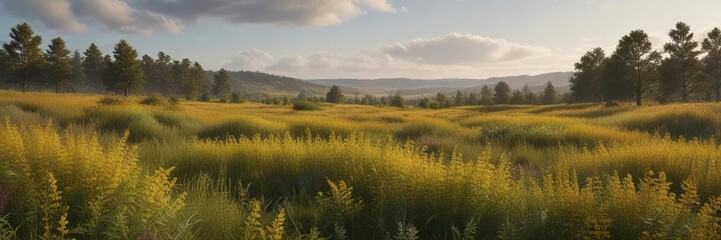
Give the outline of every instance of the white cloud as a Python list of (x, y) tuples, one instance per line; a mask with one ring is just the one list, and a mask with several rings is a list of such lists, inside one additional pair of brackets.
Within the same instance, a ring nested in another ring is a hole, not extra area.
[(392, 46), (384, 47), (381, 51), (395, 58), (398, 58), (417, 63), (446, 65), (470, 63), (487, 63), (520, 60), (525, 58), (542, 56), (551, 53), (548, 49), (541, 47), (518, 44), (504, 39), (496, 39), (475, 35), (452, 33), (448, 35), (431, 39), (416, 39), (407, 43), (398, 43)]
[(253, 48), (246, 50), (240, 52), (235, 56), (227, 63), (223, 65), (224, 68), (235, 71), (240, 70), (250, 70), (248, 71), (262, 70), (275, 59), (271, 54), (260, 50)]
[(206, 17), (217, 18), (233, 24), (265, 24), (303, 26), (323, 26), (336, 25), (363, 14), (368, 10), (379, 12), (397, 12), (389, 0), (315, 0), (311, 1), (301, 0), (216, 0), (208, 1), (186, 0), (1, 0), (10, 12), (23, 17), (40, 20), (49, 27), (70, 32), (84, 32), (90, 24), (112, 31), (150, 35), (159, 30), (174, 33), (180, 32), (186, 23), (195, 23)]
[(70, 32), (83, 32), (87, 30), (87, 26), (79, 21), (71, 9), (71, 3), (67, 0), (55, 0), (51, 1), (43, 0), (8, 0), (4, 2), (6, 7), (19, 15), (36, 17), (48, 27)]
[(552, 51), (543, 47), (523, 45), (500, 39), (493, 39), (474, 35), (451, 34), (429, 40), (420, 39), (388, 46), (372, 47), (350, 55), (342, 55), (327, 51), (319, 51), (304, 55), (291, 55), (283, 57), (259, 69), (269, 72), (306, 79), (321, 78), (337, 78), (341, 77), (364, 78), (407, 77), (422, 78), (467, 77), (472, 78), (510, 75), (535, 74), (553, 71), (567, 71), (571, 69), (576, 58), (575, 53), (568, 54), (569, 50), (556, 50)]

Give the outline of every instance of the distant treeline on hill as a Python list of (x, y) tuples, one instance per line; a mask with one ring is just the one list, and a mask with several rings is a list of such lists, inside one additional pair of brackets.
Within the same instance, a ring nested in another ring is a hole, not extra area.
[(217, 72), (204, 70), (201, 64), (186, 58), (178, 60), (172, 58), (163, 52), (159, 52), (155, 58), (148, 55), (140, 57), (135, 49), (125, 40), (120, 40), (115, 47), (112, 55), (102, 53), (95, 44), (91, 44), (84, 52), (68, 50), (64, 40), (59, 37), (52, 39), (46, 50), (42, 49), (43, 37), (35, 35), (30, 24), (24, 23), (11, 28), (10, 41), (3, 43), (0, 52), (0, 87), (25, 91), (33, 90), (63, 92), (84, 92), (128, 94), (147, 94), (156, 93), (171, 97), (181, 97), (190, 100), (209, 100), (214, 98), (224, 101), (233, 93), (260, 99), (261, 93), (284, 94), (294, 94), (300, 92), (316, 95), (322, 95), (328, 88), (322, 86), (287, 77), (257, 72), (229, 72), (222, 69)]
[(669, 31), (670, 41), (663, 45), (663, 51), (654, 51), (648, 36), (643, 30), (635, 30), (622, 37), (613, 53), (608, 57), (602, 48), (596, 48), (586, 53), (575, 66), (576, 71), (571, 80), (571, 94), (573, 102), (606, 102), (612, 104), (618, 101), (633, 101), (640, 106), (644, 100), (654, 100), (661, 103), (674, 102), (705, 101), (721, 101), (721, 29), (715, 28), (709, 32), (701, 43), (694, 40), (694, 35), (688, 25), (679, 21), (673, 29)]

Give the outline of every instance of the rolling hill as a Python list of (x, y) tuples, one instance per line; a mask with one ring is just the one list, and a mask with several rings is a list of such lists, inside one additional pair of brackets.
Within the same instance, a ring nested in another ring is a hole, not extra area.
[[(272, 95), (296, 95), (303, 92), (309, 95), (321, 95), (328, 91), (329, 87), (289, 77), (270, 74), (261, 72), (241, 71), (229, 71), (228, 73), (232, 86), (233, 92), (237, 92), (252, 96), (265, 94)], [(213, 79), (213, 76), (218, 73), (213, 71), (208, 71), (207, 74), (209, 79)]]

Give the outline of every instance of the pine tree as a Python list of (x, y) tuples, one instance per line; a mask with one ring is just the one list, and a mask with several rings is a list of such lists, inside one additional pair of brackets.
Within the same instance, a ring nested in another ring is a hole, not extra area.
[(715, 28), (710, 32), (708, 33), (707, 38), (702, 41), (702, 50), (707, 54), (703, 59), (704, 66), (705, 85), (708, 90), (709, 88), (714, 97), (715, 101), (720, 102), (721, 100), (721, 29)]
[(524, 99), (523, 94), (520, 90), (514, 90), (511, 96), (510, 103), (513, 104), (522, 104), (524, 103)]
[(159, 51), (156, 61), (156, 67), (155, 72), (156, 76), (154, 76), (157, 86), (154, 86), (157, 92), (163, 92), (167, 96), (172, 96), (176, 88), (173, 83), (173, 71), (172, 58), (164, 53)]
[(658, 80), (658, 65), (661, 58), (661, 53), (652, 50), (652, 45), (646, 33), (642, 30), (634, 30), (629, 34), (622, 37), (617, 47), (608, 64), (604, 69), (604, 92), (606, 101), (610, 103), (618, 99), (633, 99), (639, 107), (642, 103), (642, 101), (652, 87)]
[(200, 98), (202, 100), (204, 96), (209, 102), (211, 87), (210, 82), (208, 81), (206, 76), (205, 71), (201, 64), (195, 61), (192, 67), (191, 72), (192, 82), (191, 80), (193, 90), (191, 98), (197, 100)]
[(180, 61), (174, 61), (172, 66), (173, 74), (174, 88), (177, 89), (172, 92), (177, 93), (187, 96), (187, 98), (189, 89), (186, 88), (189, 86), (188, 82), (192, 81), (191, 70), (192, 64), (189, 59), (185, 58)]
[(11, 78), (17, 81), (20, 85), (22, 92), (26, 92), (31, 85), (42, 78), (45, 60), (40, 47), (42, 43), (42, 38), (35, 35), (30, 25), (26, 23), (22, 23), (11, 29), (10, 38), (11, 36), (11, 42), (3, 44), (3, 48), (10, 60), (11, 66), (9, 74)]
[(398, 90), (394, 96), (390, 97), (390, 105), (394, 107), (405, 108), (405, 102), (401, 95), (401, 94)]
[(465, 97), (466, 98), (460, 90), (458, 90), (455, 97), (454, 101), (454, 105), (459, 106), (460, 106), (464, 105), (465, 101)]
[(93, 42), (84, 53), (83, 66), (83, 72), (86, 78), (86, 84), (90, 90), (98, 92), (106, 89), (104, 82), (104, 71), (109, 67), (104, 60), (104, 57), (102, 53)]
[(226, 70), (225, 69), (221, 69), (214, 77), (213, 93), (221, 102), (225, 102), (227, 99), (231, 91), (231, 86), (229, 77)]
[(697, 50), (699, 43), (693, 40), (694, 35), (691, 31), (689, 26), (682, 22), (678, 22), (675, 29), (669, 31), (669, 37), (671, 38), (671, 42), (664, 44), (664, 51), (669, 54), (669, 57), (663, 60), (661, 66), (661, 89), (666, 99), (671, 95), (675, 94), (679, 96), (683, 102), (688, 102), (691, 93), (700, 87), (697, 84), (697, 75), (701, 69), (701, 62), (697, 59), (701, 52)]
[(553, 104), (557, 102), (558, 98), (557, 92), (556, 92), (555, 88), (551, 82), (549, 81), (544, 89), (542, 99), (542, 103), (545, 104)]
[(492, 105), (493, 103), (493, 99), (492, 101), (493, 94), (490, 88), (486, 85), (484, 85), (481, 90), (481, 98), (479, 102), (482, 105)]
[(6, 82), (7, 84), (9, 79), (10, 79), (9, 75), (11, 71), (11, 67), (12, 67), (10, 56), (8, 55), (4, 49), (0, 48), (0, 86), (3, 86)]
[(156, 69), (156, 62), (153, 58), (146, 54), (141, 57), (140, 64), (144, 74), (144, 84), (145, 84), (144, 88), (146, 92), (153, 93), (157, 93), (156, 89), (158, 85), (156, 77), (157, 76)]
[(114, 53), (114, 62), (110, 65), (109, 72), (109, 84), (107, 84), (109, 90), (117, 92), (121, 92), (126, 96), (132, 93), (138, 92), (142, 89), (143, 81), (143, 72), (139, 61), (137, 60), (138, 56), (137, 52), (124, 40), (122, 40), (115, 46)]
[(86, 80), (84, 72), (83, 63), (83, 58), (81, 53), (77, 49), (73, 54), (71, 61), (72, 67), (72, 82), (71, 91), (75, 92), (76, 91), (81, 91), (87, 89), (85, 84)]
[(494, 102), (496, 104), (508, 104), (510, 100), (511, 95), (510, 88), (508, 84), (502, 81), (495, 86), (494, 91), (495, 89)]
[(47, 78), (53, 83), (56, 93), (59, 93), (61, 89), (66, 89), (72, 87), (73, 67), (70, 56), (70, 52), (66, 47), (64, 40), (58, 37), (51, 40), (51, 44), (48, 47), (45, 57), (47, 61)]
[(575, 102), (596, 102), (601, 100), (601, 78), (607, 59), (604, 51), (600, 48), (596, 48), (591, 51), (587, 52), (575, 66), (576, 71), (570, 79), (571, 86), (570, 88), (572, 96)]
[(326, 94), (326, 102), (333, 103), (341, 103), (343, 100), (343, 95), (339, 87), (334, 85), (330, 89)]

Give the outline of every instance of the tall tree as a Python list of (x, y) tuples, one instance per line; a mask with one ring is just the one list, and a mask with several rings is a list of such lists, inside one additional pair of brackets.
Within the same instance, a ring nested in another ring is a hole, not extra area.
[(481, 105), (492, 105), (493, 103), (493, 98), (492, 100), (493, 94), (491, 90), (488, 86), (489, 85), (484, 85), (481, 90), (481, 97), (480, 101), (479, 101)]
[(682, 22), (678, 22), (675, 29), (672, 29), (669, 33), (669, 37), (671, 38), (671, 42), (664, 44), (664, 51), (670, 55), (662, 61), (661, 68), (660, 88), (664, 96), (668, 97), (673, 94), (678, 95), (683, 102), (688, 102), (691, 93), (698, 88), (697, 83), (697, 75), (701, 69), (701, 62), (697, 59), (701, 52), (697, 50), (699, 43), (693, 40), (694, 36), (688, 25)]
[(224, 69), (220, 69), (220, 71), (214, 76), (213, 93), (216, 97), (220, 99), (221, 102), (225, 102), (227, 99), (231, 91), (231, 86), (229, 77), (226, 70)]
[(191, 78), (189, 90), (190, 95), (185, 97), (191, 100), (199, 100), (204, 94), (209, 101), (210, 92), (210, 88), (209, 83), (206, 76), (204, 68), (198, 62), (194, 62), (191, 71)]
[(405, 102), (402, 96), (401, 95), (400, 91), (397, 91), (395, 95), (390, 97), (390, 105), (394, 107), (405, 108)]
[(109, 67), (105, 61), (102, 53), (93, 42), (84, 53), (83, 67), (84, 71), (83, 71), (86, 78), (86, 84), (91, 91), (99, 92), (106, 89), (103, 78), (104, 78), (104, 71)]
[(495, 86), (494, 91), (495, 89), (494, 102), (496, 104), (505, 104), (509, 103), (511, 95), (511, 91), (509, 86), (506, 82), (502, 81)]
[(513, 91), (510, 99), (510, 103), (513, 104), (522, 104), (524, 103), (524, 99), (523, 94), (520, 90), (517, 90)]
[(146, 54), (141, 57), (140, 61), (140, 65), (143, 71), (144, 75), (144, 91), (151, 93), (156, 93), (157, 82), (156, 75), (157, 77), (156, 70), (156, 61), (151, 57)]
[(143, 72), (140, 63), (137, 59), (138, 55), (137, 51), (130, 46), (125, 40), (121, 40), (115, 47), (114, 52), (114, 61), (110, 66), (109, 71), (110, 75), (108, 87), (110, 91), (121, 92), (126, 96), (132, 93), (136, 93), (142, 89), (143, 79)]
[(156, 91), (160, 92), (162, 91), (167, 96), (173, 96), (175, 87), (173, 83), (173, 71), (172, 58), (163, 52), (159, 52), (156, 61), (155, 78), (157, 86), (156, 86)]
[(4, 49), (0, 48), (0, 86), (4, 86), (10, 78), (9, 74), (10, 74), (12, 66), (10, 57), (6, 52)]
[(549, 80), (546, 85), (543, 92), (542, 99), (542, 103), (545, 104), (552, 104), (557, 102), (558, 98), (557, 92), (556, 92), (555, 88), (551, 82)]
[(702, 49), (707, 55), (703, 58), (705, 81), (705, 86), (712, 91), (715, 101), (721, 101), (721, 29), (715, 27), (702, 42)]
[(60, 92), (61, 88), (66, 89), (72, 87), (73, 67), (70, 56), (70, 52), (66, 47), (64, 40), (59, 37), (52, 39), (45, 56), (47, 63), (47, 78), (53, 83), (56, 93)]
[(460, 106), (464, 105), (466, 97), (463, 94), (460, 90), (458, 90), (455, 97), (454, 101), (454, 105), (459, 106)]
[(642, 30), (634, 30), (629, 34), (622, 37), (609, 63), (613, 65), (608, 67), (604, 79), (606, 86), (606, 97), (607, 101), (613, 101), (619, 98), (624, 99), (635, 99), (636, 105), (640, 106), (643, 99), (652, 87), (658, 80), (658, 64), (662, 57), (660, 53), (656, 51), (652, 51), (652, 45), (646, 33)]
[(86, 80), (84, 72), (83, 63), (83, 58), (81, 53), (77, 50), (73, 52), (73, 57), (71, 58), (72, 72), (72, 82), (71, 91), (85, 90), (86, 88), (85, 82)]
[(524, 102), (527, 104), (534, 105), (532, 104), (537, 104), (538, 100), (538, 98), (537, 94), (531, 91), (527, 83), (522, 89), (523, 96), (524, 98)]
[(174, 80), (173, 87), (174, 89), (172, 93), (173, 95), (176, 93), (185, 94), (186, 92), (184, 88), (187, 82), (192, 81), (191, 70), (192, 64), (189, 59), (185, 58), (180, 61), (173, 61), (172, 67), (173, 75), (172, 79)]
[(586, 53), (575, 66), (575, 73), (570, 79), (571, 86), (570, 88), (573, 99), (577, 102), (596, 102), (601, 100), (601, 85), (600, 81), (606, 60), (605, 52), (600, 48), (596, 48)]
[(339, 103), (343, 101), (343, 95), (340, 88), (337, 86), (333, 85), (330, 89), (326, 94), (326, 102), (333, 103)]
[(9, 58), (12, 66), (10, 69), (10, 76), (19, 83), (23, 92), (26, 92), (30, 85), (39, 80), (43, 77), (44, 58), (40, 46), (42, 43), (42, 37), (35, 35), (30, 25), (26, 23), (22, 23), (11, 29), (10, 37), (11, 41), (2, 45)]

